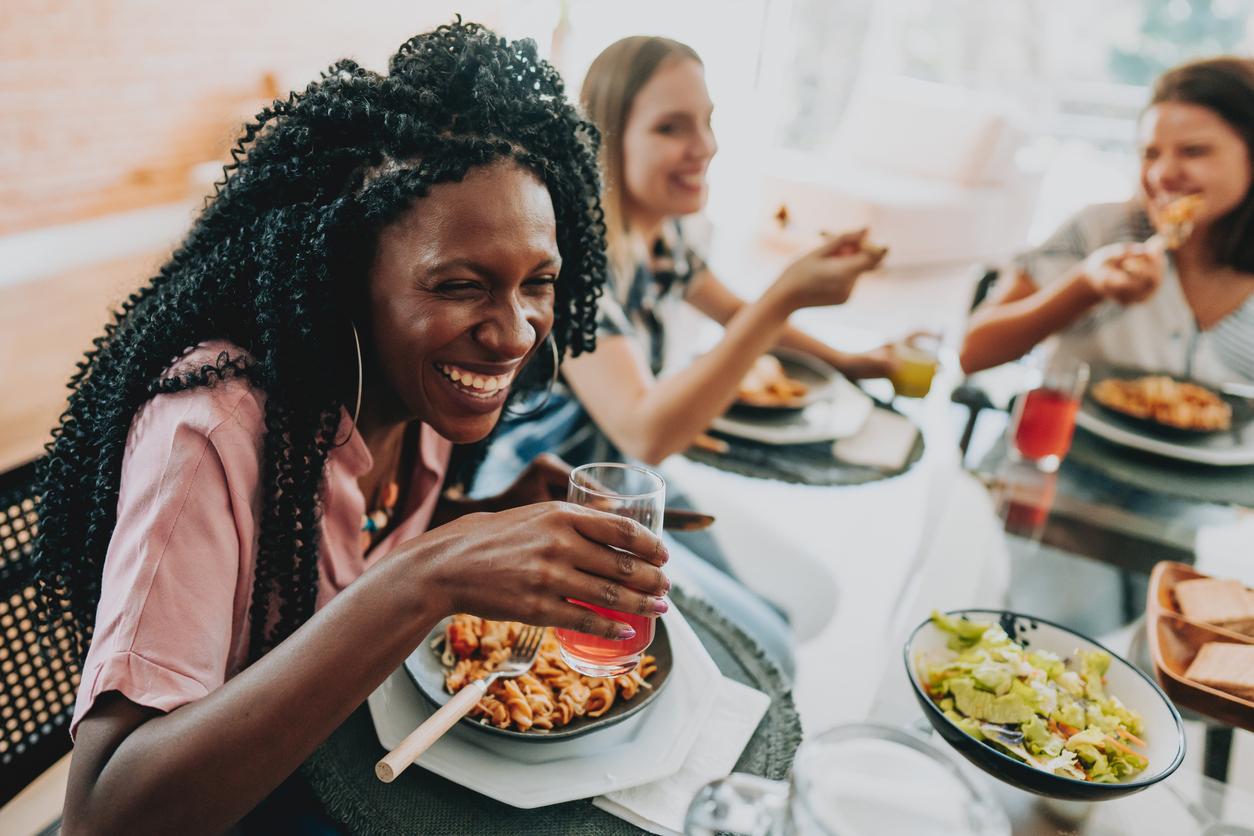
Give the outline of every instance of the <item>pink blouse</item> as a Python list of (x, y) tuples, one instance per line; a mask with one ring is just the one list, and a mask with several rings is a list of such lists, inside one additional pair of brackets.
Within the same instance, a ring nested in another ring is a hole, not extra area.
[[(100, 694), (116, 690), (134, 702), (166, 712), (205, 696), (243, 669), (248, 662), (249, 610), (258, 544), (265, 395), (244, 380), (232, 378), (216, 385), (153, 398), (137, 413), (130, 430), (123, 462), (116, 525), (107, 552), (93, 640), (83, 667), (71, 735)], [(439, 497), (452, 445), (428, 426), (421, 426), (419, 450), (401, 522), (366, 554), (361, 553), (360, 528), (365, 502), (356, 480), (373, 466), (370, 452), (345, 411), (338, 437), (349, 440), (331, 452), (325, 469), (317, 607), (321, 607), (397, 544), (426, 530)], [(211, 363), (222, 350), (241, 352), (226, 342), (204, 343), (177, 365)]]

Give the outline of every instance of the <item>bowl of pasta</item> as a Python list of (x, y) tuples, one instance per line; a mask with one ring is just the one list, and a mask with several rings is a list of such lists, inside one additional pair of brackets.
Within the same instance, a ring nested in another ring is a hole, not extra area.
[[(669, 679), (674, 662), (664, 620), (658, 618), (654, 640), (635, 669), (621, 676), (601, 678), (586, 677), (574, 672), (561, 660), (552, 628), (547, 628), (533, 669), (519, 678), (497, 680), (471, 712), (457, 726), (500, 738), (532, 742), (555, 742), (578, 738), (617, 725), (644, 712), (659, 695)], [(497, 663), (506, 657), (522, 626), (517, 622), (499, 622), (468, 615), (457, 615), (444, 619), (427, 638), (426, 642), (406, 660), (404, 668), (422, 696), (434, 706), (441, 706), (465, 685), (488, 674)]]

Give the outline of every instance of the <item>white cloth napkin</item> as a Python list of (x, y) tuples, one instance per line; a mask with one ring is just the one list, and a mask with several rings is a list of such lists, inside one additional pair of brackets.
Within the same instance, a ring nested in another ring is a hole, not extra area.
[(841, 462), (890, 470), (901, 470), (914, 447), (918, 430), (906, 417), (882, 408), (875, 408), (857, 433), (849, 437), (837, 440), (832, 447), (833, 456)]
[(721, 693), (685, 761), (677, 774), (650, 783), (609, 793), (595, 798), (594, 805), (651, 833), (677, 836), (682, 833), (685, 814), (694, 796), (705, 784), (728, 775), (756, 729), (770, 704), (768, 695), (724, 676), (721, 681)]

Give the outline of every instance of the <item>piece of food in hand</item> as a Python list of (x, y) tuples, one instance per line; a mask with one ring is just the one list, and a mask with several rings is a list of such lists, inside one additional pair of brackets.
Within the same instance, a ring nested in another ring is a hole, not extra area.
[[(863, 234), (859, 240), (844, 243), (836, 249), (834, 255), (841, 256), (847, 256), (864, 253), (876, 259), (880, 258), (887, 253), (888, 248), (871, 241), (868, 235)], [(831, 237), (831, 233), (824, 231), (823, 235)]]
[(758, 406), (785, 406), (798, 404), (808, 391), (806, 384), (788, 377), (779, 360), (771, 355), (761, 355), (741, 381), (738, 391), (738, 399), (745, 403)]
[(1230, 579), (1201, 578), (1178, 582), (1173, 588), (1177, 603), (1182, 614), (1188, 619), (1208, 623), (1238, 632), (1254, 635), (1254, 592), (1250, 592), (1238, 581)]
[(1193, 194), (1180, 197), (1165, 206), (1161, 214), (1161, 228), (1159, 232), (1167, 248), (1172, 250), (1180, 248), (1192, 233), (1196, 216), (1202, 205), (1202, 199), (1200, 195)]
[(1151, 420), (1178, 429), (1206, 431), (1225, 430), (1231, 428), (1232, 414), (1231, 406), (1216, 394), (1201, 386), (1160, 375), (1131, 379), (1108, 378), (1093, 385), (1092, 397), (1099, 403), (1113, 410), (1138, 418)]
[(1186, 678), (1207, 686), (1230, 693), (1243, 699), (1254, 701), (1254, 645), (1239, 644), (1228, 642), (1208, 642), (1203, 645), (1185, 673)]

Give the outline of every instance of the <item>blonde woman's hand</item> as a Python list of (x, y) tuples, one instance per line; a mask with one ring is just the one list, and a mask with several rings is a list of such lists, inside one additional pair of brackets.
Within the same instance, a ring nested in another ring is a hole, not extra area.
[(869, 243), (866, 238), (868, 232), (864, 229), (830, 237), (818, 247), (802, 256), (786, 268), (768, 292), (778, 294), (791, 311), (802, 308), (843, 304), (849, 297), (858, 278), (881, 263), (888, 250)]
[(1084, 262), (1081, 269), (1084, 280), (1094, 293), (1103, 299), (1109, 299), (1123, 305), (1140, 303), (1151, 297), (1162, 283), (1164, 272), (1164, 255), (1161, 249), (1134, 243), (1116, 243), (1095, 250)]

